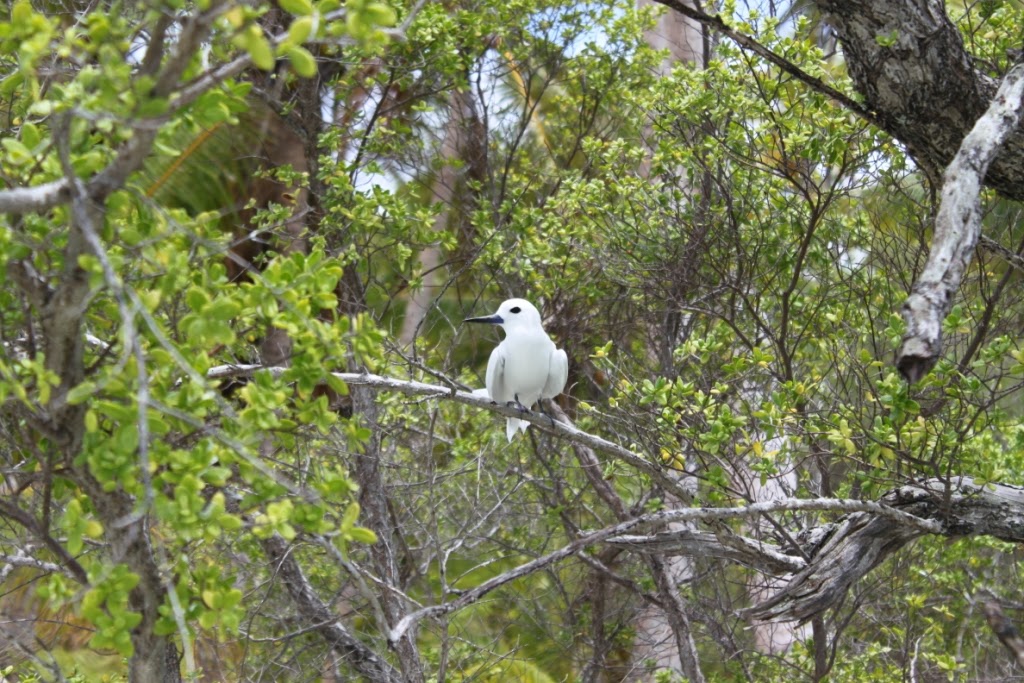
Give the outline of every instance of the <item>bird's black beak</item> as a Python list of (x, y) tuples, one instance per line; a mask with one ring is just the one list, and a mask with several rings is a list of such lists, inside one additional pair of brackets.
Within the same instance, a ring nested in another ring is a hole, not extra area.
[(474, 323), (497, 324), (503, 324), (504, 321), (502, 317), (498, 315), (470, 318), (464, 320), (465, 323)]

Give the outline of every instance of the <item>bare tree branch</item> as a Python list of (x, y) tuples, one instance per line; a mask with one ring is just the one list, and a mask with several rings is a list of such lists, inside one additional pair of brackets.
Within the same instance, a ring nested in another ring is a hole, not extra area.
[(887, 516), (861, 512), (848, 515), (823, 529), (810, 553), (807, 567), (792, 578), (782, 590), (770, 599), (748, 610), (745, 614), (761, 621), (806, 620), (839, 603), (850, 586), (894, 552), (924, 533), (936, 533), (949, 537), (988, 535), (1015, 543), (1024, 543), (1024, 488), (1000, 484), (976, 485), (971, 478), (965, 477), (954, 481), (931, 480), (898, 488), (885, 496), (881, 502), (887, 506), (898, 507), (902, 513), (937, 524), (938, 531), (929, 532)]
[[(679, 593), (678, 580), (673, 574), (670, 567), (660, 556), (649, 554), (644, 558), (657, 588), (659, 602), (658, 606), (664, 615), (674, 635), (680, 663), (684, 673), (690, 681), (699, 682), (705, 681), (685, 606)], [(624, 521), (629, 519), (625, 503), (614, 487), (604, 479), (597, 456), (589, 446), (573, 441), (573, 449), (582, 470), (598, 496), (612, 509), (619, 520)], [(555, 402), (550, 401), (551, 408), (559, 422), (568, 426), (573, 426), (568, 417)]]
[[(251, 54), (244, 52), (236, 58), (204, 73), (185, 85), (171, 101), (169, 109), (175, 111), (192, 103), (204, 93), (228, 79), (238, 75), (252, 64)], [(385, 31), (390, 38), (404, 41), (404, 32), (407, 25), (418, 13), (421, 3), (414, 10), (400, 28)], [(335, 10), (321, 17), (320, 21), (325, 23), (343, 21), (348, 10)], [(276, 47), (287, 39), (288, 35), (286, 31), (270, 38), (270, 43)], [(343, 37), (332, 40), (337, 44), (344, 46), (358, 44), (352, 39)]]
[[(169, 97), (177, 86), (188, 65), (195, 55), (199, 46), (209, 33), (214, 22), (227, 7), (225, 0), (216, 0), (205, 11), (189, 16), (184, 23), (177, 41), (164, 66), (157, 75), (151, 94), (155, 97)], [(114, 161), (88, 182), (88, 194), (94, 200), (100, 200), (122, 187), (128, 177), (140, 167), (149, 153), (160, 127), (145, 127), (136, 129), (133, 137), (122, 147)]]
[[(1012, 542), (1024, 543), (1024, 488), (997, 484), (981, 487), (966, 477), (955, 480), (931, 480), (894, 489), (879, 502), (823, 498), (774, 500), (733, 508), (677, 508), (641, 516), (583, 535), (562, 548), (488, 580), (448, 603), (427, 607), (406, 615), (392, 630), (388, 639), (394, 643), (423, 618), (441, 616), (473, 603), (486, 594), (514, 580), (550, 566), (597, 543), (638, 546), (674, 543), (673, 552), (688, 551), (705, 554), (698, 542), (709, 538), (665, 531), (645, 538), (625, 535), (638, 527), (659, 527), (672, 522), (745, 518), (780, 511), (818, 510), (848, 513), (836, 522), (804, 531), (796, 537), (807, 560), (785, 559), (786, 554), (753, 541), (730, 539), (728, 552), (723, 541), (706, 546), (711, 553), (750, 564), (769, 573), (800, 571), (775, 596), (745, 612), (756, 620), (806, 620), (839, 603), (851, 585), (900, 548), (926, 533), (946, 536), (989, 535)], [(335, 372), (335, 376), (350, 384), (454, 401), (504, 415), (520, 416), (539, 428), (624, 460), (647, 473), (658, 469), (641, 456), (622, 447), (543, 416), (495, 404), (481, 396), (451, 388), (366, 374)], [(256, 366), (218, 366), (208, 372), (210, 378), (248, 375), (261, 370), (278, 374), (285, 369)]]
[[(515, 417), (531, 423), (539, 428), (601, 452), (614, 456), (650, 476), (661, 486), (684, 499), (688, 496), (677, 481), (670, 477), (659, 467), (631, 450), (597, 436), (582, 431), (567, 423), (556, 422), (542, 413), (524, 412), (517, 407), (497, 404), (488, 397), (437, 385), (432, 385), (412, 380), (404, 380), (369, 374), (351, 373), (331, 373), (348, 384), (372, 387), (376, 390), (389, 390), (411, 395), (442, 398), (484, 409), (508, 417)], [(266, 371), (276, 375), (284, 372), (287, 368), (256, 365), (225, 365), (212, 368), (207, 372), (208, 379), (249, 376), (258, 371)]]
[(693, 631), (680, 592), (680, 588), (663, 558), (651, 555), (648, 560), (660, 596), (666, 604), (662, 607), (672, 629), (680, 659), (681, 667), (687, 680), (693, 683), (702, 683), (706, 680), (700, 667), (697, 648), (693, 638)]
[(725, 543), (715, 533), (687, 530), (658, 532), (651, 535), (624, 535), (609, 539), (606, 543), (647, 554), (715, 557), (737, 562), (759, 570), (777, 574), (794, 573), (806, 568), (806, 563), (803, 559), (784, 554), (775, 547), (746, 538), (737, 536)]
[(983, 234), (979, 236), (979, 246), (984, 249), (1000, 256), (1013, 268), (1019, 272), (1024, 272), (1024, 257), (1005, 247), (994, 239)]
[[(906, 145), (920, 167), (931, 177), (936, 177), (953, 159), (967, 133), (989, 105), (999, 83), (984, 71), (965, 47), (963, 34), (950, 18), (950, 6), (941, 0), (815, 0), (813, 4), (821, 11), (823, 20), (838, 37), (847, 69), (867, 108), (875, 112), (880, 122), (879, 127)], [(1009, 198), (1024, 198), (1024, 166), (1020, 161), (1024, 145), (1024, 137), (1018, 129), (989, 168), (985, 183)]]
[(0, 571), (0, 583), (4, 580), (15, 567), (28, 567), (51, 573), (64, 573), (65, 569), (54, 563), (35, 558), (28, 554), (24, 548), (17, 548), (14, 555), (0, 554), (0, 561), (4, 566)]
[[(215, 21), (226, 8), (226, 2), (213, 2), (208, 9), (186, 19), (174, 47), (156, 78), (151, 94), (156, 97), (171, 97), (168, 110), (174, 112), (193, 102), (203, 93), (227, 79), (240, 73), (251, 64), (251, 56), (246, 53), (187, 84), (175, 95), (182, 75)], [(88, 194), (93, 200), (100, 200), (123, 186), (128, 177), (140, 167), (148, 154), (159, 130), (160, 125), (136, 125), (134, 136), (124, 144), (113, 161), (86, 183)], [(0, 189), (0, 213), (24, 214), (45, 212), (72, 199), (71, 186), (67, 177), (32, 187)], [(162, 15), (157, 19), (140, 73), (149, 74), (153, 72), (166, 51), (161, 42), (168, 37), (169, 19)], [(344, 11), (339, 10), (322, 17), (323, 22), (344, 18)], [(283, 32), (270, 40), (275, 46), (285, 40), (288, 32)], [(167, 117), (163, 114), (148, 121), (161, 121)]]
[[(441, 616), (469, 605), (496, 589), (514, 580), (546, 568), (597, 543), (615, 542), (620, 543), (631, 538), (625, 533), (642, 525), (656, 527), (672, 522), (702, 520), (718, 520), (753, 517), (769, 512), (788, 510), (870, 510), (852, 515), (881, 520), (891, 529), (903, 530), (913, 538), (929, 532), (950, 535), (947, 527), (937, 522), (920, 518), (882, 504), (859, 501), (824, 499), (785, 499), (732, 508), (688, 508), (667, 510), (640, 516), (600, 530), (585, 534), (562, 548), (499, 575), (462, 594), (457, 599), (445, 604), (427, 607), (407, 615), (393, 630), (389, 637), (391, 641), (403, 636), (410, 627), (423, 618)], [(930, 491), (909, 487), (915, 490), (907, 493), (913, 502), (919, 502), (915, 492), (930, 495)], [(1024, 510), (1024, 492), (1020, 503)], [(1020, 538), (1024, 542), (1024, 527)], [(852, 578), (859, 578), (865, 571)]]
[(31, 187), (15, 188), (0, 191), (0, 212), (17, 214), (30, 213), (36, 213), (46, 211), (60, 204), (66, 203), (70, 198), (70, 186), (66, 179), (62, 179)]
[(934, 366), (941, 352), (942, 321), (951, 308), (953, 297), (971, 260), (981, 229), (980, 193), (988, 167), (1006, 139), (1018, 126), (1024, 93), (1024, 65), (1018, 65), (1009, 71), (987, 110), (964, 139), (957, 154), (944, 173), (941, 203), (935, 222), (935, 231), (928, 260), (902, 310), (907, 328), (896, 361), (897, 368), (909, 382), (916, 382)]
[(88, 583), (88, 575), (77, 559), (72, 556), (63, 545), (44, 530), (38, 522), (27, 512), (19, 507), (0, 500), (0, 515), (19, 524), (36, 537), (46, 548), (50, 550), (59, 561), (64, 570), (78, 582), (84, 585)]

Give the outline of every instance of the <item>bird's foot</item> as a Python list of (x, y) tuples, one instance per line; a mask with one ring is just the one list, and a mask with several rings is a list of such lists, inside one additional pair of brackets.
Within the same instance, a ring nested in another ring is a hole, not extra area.
[(512, 401), (507, 402), (506, 406), (518, 409), (521, 413), (527, 413), (532, 412), (520, 402), (516, 396), (516, 399)]
[(541, 399), (538, 403), (539, 409), (542, 415), (546, 416), (549, 420), (553, 429), (555, 425), (555, 420), (553, 416), (546, 411), (544, 405), (544, 399)]

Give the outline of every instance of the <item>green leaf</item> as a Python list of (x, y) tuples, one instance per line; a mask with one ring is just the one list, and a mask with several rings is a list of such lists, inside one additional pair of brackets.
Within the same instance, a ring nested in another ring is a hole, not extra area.
[(294, 15), (301, 16), (307, 16), (313, 14), (313, 7), (310, 0), (278, 0), (279, 5), (286, 11)]
[(198, 287), (192, 287), (186, 292), (185, 299), (187, 304), (193, 311), (198, 312), (202, 311), (210, 302), (210, 296), (206, 290)]
[(247, 51), (256, 67), (266, 71), (273, 70), (275, 63), (274, 52), (260, 27), (251, 23), (239, 36), (242, 48)]
[(25, 122), (21, 128), (21, 138), (26, 147), (33, 151), (37, 147), (42, 139), (42, 136), (37, 126), (30, 122)]
[(340, 525), (340, 529), (343, 531), (348, 531), (353, 528), (355, 523), (358, 518), (360, 511), (360, 506), (358, 502), (352, 501), (347, 507), (343, 515)]
[(294, 20), (289, 28), (287, 38), (287, 43), (292, 46), (298, 46), (306, 42), (312, 32), (314, 26), (313, 17), (304, 16)]
[(388, 5), (380, 2), (370, 2), (364, 9), (366, 18), (371, 22), (379, 26), (390, 27), (395, 25), (397, 19), (396, 14), (394, 9)]
[(33, 162), (33, 155), (26, 145), (20, 141), (12, 137), (5, 137), (0, 142), (8, 153), (8, 157), (11, 163), (17, 166), (24, 165)]
[(348, 396), (349, 392), (348, 385), (339, 377), (332, 373), (326, 373), (326, 381), (329, 387), (342, 396)]
[(353, 541), (370, 545), (375, 544), (378, 540), (376, 535), (372, 530), (362, 527), (353, 527), (347, 532)]
[(287, 54), (290, 61), (296, 73), (301, 76), (309, 79), (317, 74), (317, 67), (316, 60), (310, 52), (301, 46), (295, 46), (288, 49)]
[(14, 4), (11, 13), (11, 23), (14, 25), (25, 25), (29, 23), (33, 14), (31, 3), (26, 0), (20, 0)]
[(24, 75), (19, 71), (4, 78), (0, 83), (0, 96), (7, 98), (12, 97), (17, 88), (24, 83)]
[(72, 405), (76, 405), (81, 403), (88, 399), (93, 398), (96, 392), (96, 386), (93, 382), (85, 381), (68, 391), (66, 398), (67, 402)]
[(237, 316), (241, 310), (241, 305), (237, 302), (233, 300), (225, 298), (219, 298), (203, 308), (202, 314), (211, 319), (225, 321), (230, 320)]

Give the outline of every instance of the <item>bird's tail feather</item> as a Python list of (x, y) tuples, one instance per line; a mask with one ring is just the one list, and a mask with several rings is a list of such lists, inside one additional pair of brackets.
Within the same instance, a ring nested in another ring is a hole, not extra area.
[(506, 434), (509, 442), (511, 442), (517, 431), (525, 432), (530, 423), (526, 421), (516, 418), (508, 417), (506, 425)]

